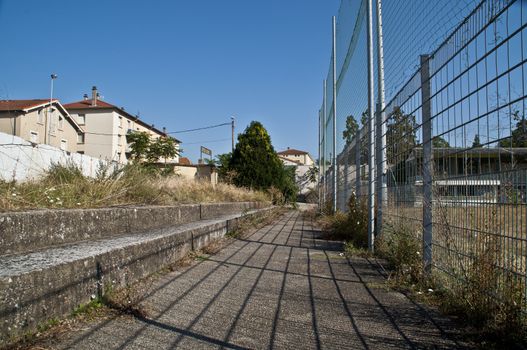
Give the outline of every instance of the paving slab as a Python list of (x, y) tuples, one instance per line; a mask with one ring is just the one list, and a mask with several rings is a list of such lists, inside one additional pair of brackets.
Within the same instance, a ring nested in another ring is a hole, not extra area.
[(399, 292), (373, 287), (384, 283), (385, 279), (374, 262), (361, 258), (347, 258), (342, 255), (342, 243), (324, 240), (319, 230), (300, 211), (290, 211), (279, 220), (252, 233), (248, 238), (234, 240), (214, 256), (163, 276), (152, 284), (142, 303), (148, 313), (146, 317), (121, 316), (99, 321), (74, 333), (69, 333), (49, 347), (59, 349), (274, 349), (465, 349), (468, 345), (459, 341), (459, 331), (449, 319), (428, 308), (414, 302)]

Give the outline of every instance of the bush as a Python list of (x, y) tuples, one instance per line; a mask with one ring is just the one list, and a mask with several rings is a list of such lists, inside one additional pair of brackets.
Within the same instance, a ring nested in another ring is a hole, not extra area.
[(386, 230), (377, 242), (377, 253), (387, 260), (393, 270), (393, 276), (397, 283), (404, 285), (410, 285), (422, 282), (423, 271), (421, 245), (420, 244), (421, 240), (417, 231), (410, 225), (399, 221), (395, 226), (393, 226)]
[(324, 229), (328, 234), (328, 238), (348, 241), (357, 248), (367, 248), (368, 244), (368, 214), (367, 205), (364, 200), (358, 199), (354, 194), (349, 198), (348, 205), (348, 213), (343, 213), (338, 211), (332, 215), (325, 215), (320, 222)]

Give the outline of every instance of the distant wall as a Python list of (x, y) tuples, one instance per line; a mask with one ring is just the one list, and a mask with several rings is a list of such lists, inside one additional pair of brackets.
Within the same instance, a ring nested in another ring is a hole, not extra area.
[(174, 166), (174, 172), (185, 179), (196, 180), (211, 182), (213, 184), (218, 184), (218, 175), (215, 167), (210, 165), (203, 164), (195, 165), (181, 165), (179, 164)]
[[(81, 168), (85, 176), (95, 177), (97, 172), (101, 165), (109, 165), (106, 161), (77, 153), (66, 152), (52, 146), (41, 144), (34, 144), (19, 137), (0, 132), (0, 179), (7, 181), (13, 180), (22, 182), (40, 177), (53, 164), (63, 164), (72, 163)], [(117, 166), (117, 163), (113, 163), (113, 166)]]

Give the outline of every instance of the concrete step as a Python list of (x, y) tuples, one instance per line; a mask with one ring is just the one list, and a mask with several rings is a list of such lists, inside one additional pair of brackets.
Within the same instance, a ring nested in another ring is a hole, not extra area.
[(221, 203), (187, 204), (171, 206), (137, 206), (90, 209), (36, 210), (21, 212), (14, 212), (0, 213), (0, 255), (15, 254), (35, 251), (41, 249), (80, 241), (110, 237), (123, 234), (143, 232), (147, 230), (157, 229), (204, 219), (208, 219), (264, 207), (269, 204), (258, 202), (239, 202), (237, 203)]
[(223, 237), (226, 233), (235, 228), (240, 218), (249, 215), (259, 215), (271, 208), (264, 208), (241, 213), (224, 215), (214, 219), (205, 219), (190, 223), (172, 225), (168, 227), (75, 242), (46, 248), (37, 251), (0, 256), (0, 345), (11, 337), (33, 329), (41, 322), (68, 314), (80, 304), (88, 302), (92, 296), (102, 295), (106, 291), (126, 286), (179, 260), (192, 250), (200, 249), (213, 240)]

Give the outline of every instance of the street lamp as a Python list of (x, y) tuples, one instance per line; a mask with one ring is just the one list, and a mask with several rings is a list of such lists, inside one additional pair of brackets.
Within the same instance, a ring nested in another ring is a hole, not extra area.
[(46, 127), (47, 131), (45, 134), (46, 139), (45, 141), (46, 145), (49, 141), (50, 143), (51, 122), (51, 114), (53, 110), (52, 105), (53, 94), (54, 80), (58, 78), (59, 77), (55, 74), (51, 74), (50, 76), (51, 80), (51, 84), (50, 101), (48, 112), (46, 118)]

